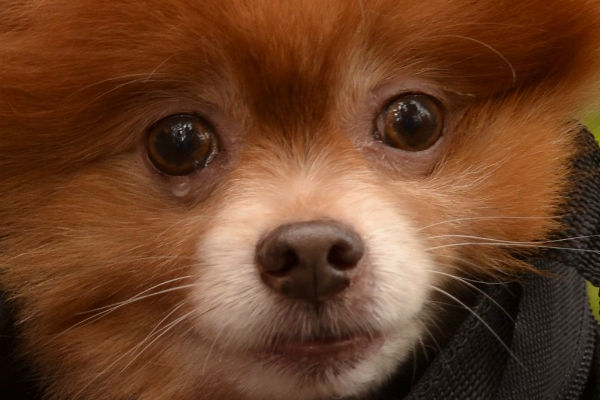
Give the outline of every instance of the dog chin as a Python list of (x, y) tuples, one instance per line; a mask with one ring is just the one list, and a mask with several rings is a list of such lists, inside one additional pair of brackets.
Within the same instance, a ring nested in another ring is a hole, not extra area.
[(297, 359), (284, 355), (250, 354), (245, 357), (237, 356), (237, 361), (232, 361), (233, 368), (227, 373), (232, 386), (236, 388), (236, 392), (242, 393), (244, 399), (261, 400), (289, 399), (294, 400), (315, 400), (327, 398), (350, 398), (355, 399), (368, 398), (368, 394), (384, 382), (396, 368), (398, 364), (406, 360), (409, 355), (413, 340), (421, 333), (415, 326), (410, 332), (403, 332), (402, 335), (375, 338), (361, 348), (345, 354), (326, 354), (309, 359), (308, 357)]

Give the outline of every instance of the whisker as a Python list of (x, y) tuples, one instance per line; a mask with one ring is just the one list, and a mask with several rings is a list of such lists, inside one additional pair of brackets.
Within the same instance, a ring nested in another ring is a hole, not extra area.
[[(142, 345), (155, 330), (166, 320), (175, 312), (185, 304), (185, 300), (178, 305), (155, 325), (151, 332), (152, 333), (139, 343), (122, 354), (118, 357), (112, 362), (98, 373), (90, 380), (77, 392), (73, 395), (72, 400), (76, 400), (88, 387), (106, 373), (122, 359), (130, 354)], [(120, 372), (122, 373), (124, 369)]]
[(515, 322), (511, 314), (495, 300), (489, 295), (475, 285), (470, 283), (458, 276), (440, 271), (432, 270), (428, 270), (428, 272), (439, 274), (456, 280), (478, 292), (491, 301), (495, 305), (509, 318), (512, 323), (516, 323)]
[[(137, 79), (133, 79), (116, 85), (110, 89), (100, 93), (85, 104), (87, 106), (91, 105), (101, 100), (107, 96), (120, 90), (128, 86), (134, 85), (140, 83), (146, 84), (148, 81), (146, 77), (142, 77)], [(171, 83), (175, 81), (172, 79), (152, 79), (152, 82), (157, 83), (159, 82), (164, 83)]]
[(160, 283), (144, 290), (131, 297), (130, 299), (116, 303), (100, 307), (83, 312), (79, 313), (79, 315), (83, 314), (84, 315), (92, 312), (104, 310), (110, 308), (121, 305), (128, 301), (134, 300), (147, 293), (159, 287), (175, 282), (182, 280), (188, 279), (193, 277), (193, 275), (187, 275), (168, 280)]
[[(480, 281), (469, 278), (472, 281), (478, 283), (485, 283), (491, 285), (498, 284), (502, 285), (511, 281), (515, 280), (513, 275), (508, 272), (497, 265), (495, 263), (493, 258), (490, 258), (486, 264), (486, 268), (490, 268), (494, 270), (498, 275), (496, 276), (502, 276), (504, 280), (500, 282), (492, 282)], [(470, 266), (476, 270), (481, 270), (481, 264), (477, 264), (474, 262), (464, 257), (461, 257), (455, 254), (435, 254), (435, 257), (449, 258), (457, 261), (457, 263), (460, 263), (466, 266)], [(437, 261), (438, 264), (447, 266), (456, 267), (456, 263), (444, 263)], [(510, 280), (506, 280), (507, 277), (513, 278)]]
[(202, 375), (204, 375), (205, 374), (208, 363), (213, 350), (219, 338), (223, 332), (226, 326), (224, 323), (223, 325), (219, 330), (212, 341), (211, 345), (204, 360), (201, 371)]
[(105, 83), (114, 82), (120, 81), (125, 79), (138, 81), (142, 78), (141, 82), (148, 82), (150, 76), (151, 79), (157, 73), (156, 69), (150, 73), (134, 73), (117, 76), (112, 77), (97, 81), (79, 88), (70, 94), (67, 99), (73, 98), (80, 93), (97, 86), (99, 86)]
[(486, 328), (498, 341), (501, 345), (507, 352), (522, 368), (526, 368), (525, 366), (512, 351), (501, 338), (487, 322), (472, 309), (459, 299), (446, 291), (433, 285), (429, 285), (429, 287), (441, 294), (446, 296), (454, 301), (463, 307), (483, 324)]
[(588, 249), (583, 249), (566, 247), (550, 246), (545, 246), (534, 244), (519, 243), (509, 242), (505, 243), (487, 242), (462, 242), (460, 243), (455, 243), (431, 247), (425, 249), (426, 251), (430, 251), (435, 250), (452, 247), (469, 246), (474, 245), (498, 247), (505, 246), (509, 247), (530, 248), (549, 249), (558, 250), (562, 250), (586, 253), (600, 254), (600, 251), (596, 250)]
[(160, 68), (175, 57), (175, 54), (171, 54), (171, 55), (167, 57), (162, 61), (149, 73), (144, 81), (144, 83), (146, 83), (152, 79), (157, 73)]
[(191, 284), (189, 285), (183, 285), (153, 293), (133, 299), (127, 300), (123, 302), (118, 303), (113, 307), (90, 316), (76, 323), (57, 334), (53, 336), (50, 340), (55, 340), (76, 328), (80, 328), (86, 325), (96, 322), (102, 318), (115, 311), (127, 305), (152, 297), (175, 291), (197, 286), (197, 284)]
[(440, 35), (440, 37), (445, 37), (456, 38), (471, 41), (480, 45), (488, 49), (498, 56), (509, 68), (512, 76), (512, 81), (513, 85), (517, 82), (517, 75), (516, 70), (512, 63), (498, 50), (489, 44), (477, 39), (470, 37), (460, 35), (456, 35)]
[[(123, 367), (119, 373), (121, 374), (139, 358), (147, 349), (168, 332), (178, 325), (183, 321), (189, 317), (197, 311), (193, 308), (192, 310), (184, 314), (176, 319), (165, 326), (157, 330), (158, 325), (153, 329), (151, 333), (147, 335), (145, 339), (144, 339), (133, 348), (134, 351), (142, 345), (154, 335), (154, 338), (148, 343)], [(167, 315), (159, 324), (159, 325), (169, 317)]]
[(443, 350), (442, 349), (439, 343), (436, 339), (435, 336), (428, 327), (426, 323), (423, 323), (422, 325), (426, 333), (432, 341), (434, 344), (438, 352), (440, 352)]
[(465, 217), (446, 220), (430, 224), (420, 228), (416, 230), (418, 232), (437, 226), (451, 223), (467, 221), (488, 220), (509, 220), (513, 219), (520, 220), (528, 220), (535, 219), (533, 220), (546, 219), (557, 219), (557, 216), (547, 217), (540, 217), (530, 216), (532, 217), (524, 216), (482, 216), (480, 217)]
[(533, 245), (536, 244), (557, 243), (585, 239), (596, 238), (600, 238), (600, 235), (588, 235), (576, 236), (564, 238), (548, 240), (534, 241), (513, 241), (495, 238), (486, 237), (470, 235), (450, 234), (443, 234), (445, 235), (440, 235), (428, 237), (427, 239), (452, 238), (472, 239), (488, 241), (489, 242), (493, 242), (511, 244), (529, 244)]
[[(473, 283), (489, 285), (505, 285), (508, 283), (515, 282), (516, 280), (514, 276), (510, 275), (505, 271), (492, 264), (491, 265), (487, 264), (487, 266), (492, 268), (503, 275), (504, 280), (498, 281), (486, 281), (478, 279), (469, 278), (464, 276), (461, 278)], [(455, 254), (436, 254), (436, 258), (437, 257), (449, 258), (455, 260), (459, 263), (473, 267), (477, 270), (481, 269), (481, 265), (473, 262), (463, 257), (461, 257)], [(455, 267), (457, 266), (453, 263), (444, 263), (436, 262), (440, 265), (448, 266)], [(510, 277), (512, 279), (504, 279)]]

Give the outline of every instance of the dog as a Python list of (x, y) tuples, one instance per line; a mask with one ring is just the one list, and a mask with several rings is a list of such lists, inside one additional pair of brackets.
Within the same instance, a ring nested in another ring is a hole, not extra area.
[[(10, 356), (27, 366), (27, 377), (12, 378), (47, 399), (141, 400), (376, 399), (390, 381), (401, 382), (406, 396), (426, 376), (428, 367), (464, 320), (472, 317), (483, 288), (541, 274), (528, 259), (565, 227), (559, 217), (571, 186), (571, 162), (577, 153), (578, 116), (593, 102), (600, 64), (600, 6), (593, 0), (519, 1), (411, 0), (331, 1), (130, 1), (10, 0), (0, 8), (0, 285), (16, 336)], [(506, 338), (492, 328), (493, 342), (510, 354)]]

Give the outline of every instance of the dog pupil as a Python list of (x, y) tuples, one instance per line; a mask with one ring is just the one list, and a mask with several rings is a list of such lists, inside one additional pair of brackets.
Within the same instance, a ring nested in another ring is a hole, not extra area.
[(427, 141), (435, 130), (435, 123), (430, 110), (421, 102), (416, 99), (410, 99), (399, 102), (394, 112), (394, 116), (393, 120), (394, 130), (402, 137), (406, 144), (412, 147), (418, 147)]
[(191, 121), (181, 121), (164, 128), (157, 136), (155, 146), (157, 152), (166, 164), (181, 166), (192, 162), (196, 150), (202, 146), (202, 141), (200, 137), (197, 133)]

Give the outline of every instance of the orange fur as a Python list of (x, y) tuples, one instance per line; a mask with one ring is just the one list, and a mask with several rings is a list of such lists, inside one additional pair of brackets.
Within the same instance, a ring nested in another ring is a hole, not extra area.
[[(379, 199), (420, 229), (421, 241), (432, 248), (461, 241), (438, 236), (456, 234), (526, 242), (543, 240), (557, 226), (553, 218), (567, 186), (577, 112), (591, 100), (590, 88), (599, 65), (600, 6), (593, 0), (466, 1), (462, 0), (295, 1), (131, 1), (12, 0), (0, 12), (0, 281), (19, 306), (24, 343), (22, 349), (46, 384), (49, 399), (150, 399), (245, 398), (223, 380), (229, 365), (202, 371), (203, 353), (198, 351), (188, 323), (177, 325), (136, 357), (120, 357), (141, 341), (167, 316), (169, 322), (195, 309), (186, 290), (177, 290), (123, 307), (92, 323), (83, 323), (92, 310), (125, 300), (162, 282), (191, 275), (198, 241), (223, 222), (215, 217), (239, 212), (244, 196), (255, 197), (273, 206), (263, 219), (271, 227), (286, 221), (344, 215), (344, 198), (359, 190)], [(191, 193), (182, 200), (171, 195), (172, 182), (154, 173), (144, 159), (143, 138), (147, 126), (169, 114), (201, 110), (220, 131), (228, 131), (218, 169), (193, 177)], [(430, 87), (442, 98), (450, 116), (445, 142), (431, 159), (418, 160), (371, 144), (374, 91), (398, 81), (407, 81), (410, 89)], [(452, 272), (489, 274), (523, 268), (505, 247), (458, 246), (437, 249), (433, 257)], [(162, 289), (194, 281), (184, 278)], [(526, 219), (476, 219), (502, 216)]]

